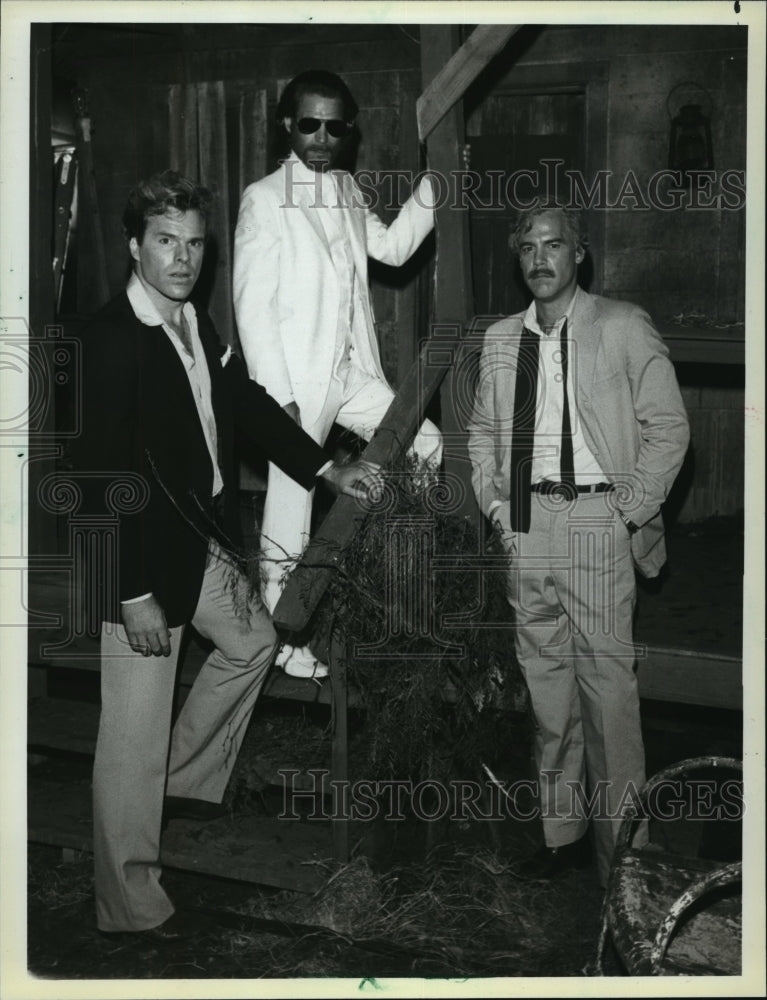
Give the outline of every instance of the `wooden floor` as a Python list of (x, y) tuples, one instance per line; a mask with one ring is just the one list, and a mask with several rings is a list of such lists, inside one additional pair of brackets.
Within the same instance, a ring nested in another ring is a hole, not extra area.
[(742, 710), (743, 612), (743, 542), (736, 522), (724, 519), (697, 526), (679, 526), (667, 534), (668, 562), (658, 581), (639, 581), (635, 641), (646, 646), (646, 655), (638, 655), (638, 674), (641, 697), (718, 708)]
[[(326, 880), (321, 864), (333, 856), (332, 833), (329, 821), (315, 820), (308, 822), (271, 816), (231, 816), (201, 824), (193, 821), (176, 819), (169, 822), (163, 834), (161, 860), (164, 865), (203, 874), (306, 892), (316, 891)], [(49, 767), (44, 764), (30, 768), (28, 784), (28, 837), (30, 841), (88, 852), (92, 852), (91, 785), (89, 776), (73, 781), (71, 765), (66, 771), (66, 781), (58, 775), (55, 760)]]

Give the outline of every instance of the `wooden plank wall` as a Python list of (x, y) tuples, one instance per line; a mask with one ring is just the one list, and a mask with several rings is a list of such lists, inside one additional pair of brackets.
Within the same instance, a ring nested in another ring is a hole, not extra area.
[[(418, 27), (343, 25), (237, 27), (237, 45), (202, 26), (189, 32), (184, 46), (174, 50), (172, 40), (156, 53), (141, 52), (128, 41), (123, 48), (53, 59), (56, 71), (70, 81), (90, 87), (94, 129), (94, 153), (111, 291), (122, 288), (129, 270), (119, 222), (126, 194), (136, 178), (169, 164), (167, 88), (172, 84), (226, 80), (229, 103), (238, 81), (248, 80), (253, 92), (266, 91), (267, 107), (259, 106), (257, 116), (270, 114), (277, 96), (277, 82), (313, 65), (331, 66), (348, 79), (362, 107), (358, 168), (418, 168), (420, 152), (415, 131), (414, 102), (420, 90)], [(513, 39), (518, 62), (489, 79), (489, 96), (523, 77), (539, 79), (542, 70), (561, 78), (601, 79), (600, 101), (591, 101), (599, 116), (604, 142), (598, 165), (619, 175), (631, 168), (641, 180), (666, 166), (669, 125), (664, 99), (680, 78), (702, 81), (714, 97), (713, 125), (716, 167), (720, 170), (744, 167), (745, 36), (735, 28), (679, 27), (658, 32), (650, 26), (606, 27), (595, 33), (582, 27), (551, 27)], [(723, 325), (743, 318), (743, 211), (651, 212), (627, 210), (593, 214), (604, 235), (598, 241), (604, 277), (597, 290), (641, 303), (649, 309), (662, 331), (676, 314), (695, 312)], [(695, 441), (695, 480), (677, 516), (686, 522), (742, 509), (742, 388), (685, 382)], [(373, 289), (385, 371), (396, 387), (407, 370), (426, 329), (431, 261), (428, 247), (408, 270), (373, 268)], [(100, 305), (89, 282), (88, 246), (80, 245), (81, 310), (88, 313)], [(503, 281), (502, 269), (492, 271), (495, 288)], [(230, 171), (238, 172), (240, 149)], [(584, 65), (594, 70), (583, 77)]]
[[(690, 421), (691, 435), (691, 448), (680, 477), (680, 485), (687, 488), (677, 516), (679, 523), (695, 523), (713, 516), (727, 516), (742, 513), (744, 504), (744, 390), (738, 387), (702, 385), (682, 385), (682, 393)], [(672, 508), (676, 501), (672, 493), (671, 500)]]
[[(597, 168), (610, 172), (613, 195), (630, 170), (641, 187), (668, 165), (670, 121), (666, 103), (671, 90), (682, 81), (695, 81), (710, 93), (715, 166), (718, 172), (745, 170), (746, 29), (691, 26), (658, 30), (650, 26), (607, 26), (595, 32), (580, 27), (549, 27), (531, 37), (514, 66), (497, 74), (493, 89), (474, 101), (467, 128), (472, 138), (524, 129), (543, 140), (555, 114), (513, 123), (513, 106), (499, 96), (520, 87), (529, 91), (531, 113), (548, 88), (586, 86), (601, 73), (605, 73), (604, 104), (595, 113), (587, 96), (588, 142), (594, 129), (603, 128), (609, 138)], [(724, 338), (742, 339), (745, 302), (745, 207), (665, 210), (633, 204), (629, 198), (624, 207), (588, 212), (595, 269), (595, 292), (636, 302), (648, 309), (662, 333), (676, 331), (674, 317), (695, 315)], [(670, 516), (681, 522), (697, 522), (713, 516), (736, 515), (743, 511), (744, 393), (742, 379), (721, 371), (716, 356), (711, 365), (679, 366), (679, 376), (692, 427), (693, 447), (668, 504)], [(508, 288), (499, 288), (504, 266), (513, 267), (499, 231), (491, 245), (474, 247), (477, 293), (492, 313), (513, 302), (520, 309), (512, 272), (507, 275)], [(486, 213), (476, 230), (499, 228)], [(592, 182), (595, 165), (591, 160), (587, 180)], [(551, 102), (565, 100), (564, 95), (551, 93)], [(589, 63), (594, 71), (585, 74), (579, 68)]]
[[(169, 135), (169, 101), (171, 90), (222, 81), (226, 90), (227, 150), (230, 177), (229, 236), (231, 240), (241, 188), (276, 167), (273, 139), (275, 126), (271, 119), (278, 95), (278, 83), (311, 66), (330, 66), (347, 80), (361, 108), (359, 123), (362, 136), (355, 168), (419, 170), (420, 156), (415, 120), (415, 100), (420, 90), (418, 28), (407, 37), (398, 27), (332, 26), (276, 26), (238, 27), (226, 46), (221, 28), (186, 33), (183, 46), (172, 36), (163, 52), (138, 51), (127, 34), (125, 46), (107, 54), (97, 51), (87, 56), (62, 49), (57, 70), (89, 89), (95, 126), (94, 155), (107, 254), (109, 284), (112, 295), (125, 285), (129, 264), (119, 223), (128, 191), (137, 179), (169, 165), (172, 147), (185, 141)], [(400, 269), (373, 266), (371, 278), (384, 370), (396, 388), (418, 352), (418, 330), (424, 323), (424, 289), (418, 275), (428, 280), (431, 243), (410, 264)], [(89, 249), (83, 245), (78, 311), (86, 315), (103, 304), (89, 280)], [(240, 124), (260, 133), (241, 140)], [(395, 212), (383, 210), (382, 216), (393, 219)]]

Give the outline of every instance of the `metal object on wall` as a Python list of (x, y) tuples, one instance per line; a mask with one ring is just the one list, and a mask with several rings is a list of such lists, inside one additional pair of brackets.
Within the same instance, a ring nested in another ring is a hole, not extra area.
[[(685, 82), (674, 86), (667, 99), (667, 108), (671, 122), (669, 149), (669, 169), (680, 171), (684, 180), (689, 181), (691, 172), (714, 169), (713, 145), (711, 131), (711, 114), (713, 103), (711, 96), (705, 88), (693, 82)], [(705, 98), (705, 111), (701, 98)]]

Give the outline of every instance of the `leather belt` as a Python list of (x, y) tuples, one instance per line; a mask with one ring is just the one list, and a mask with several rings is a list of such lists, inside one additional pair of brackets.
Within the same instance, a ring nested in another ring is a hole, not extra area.
[(547, 480), (543, 480), (531, 485), (531, 492), (546, 495), (555, 495), (573, 498), (578, 494), (592, 494), (608, 492), (613, 488), (611, 483), (600, 483), (585, 485), (571, 485), (566, 483)]

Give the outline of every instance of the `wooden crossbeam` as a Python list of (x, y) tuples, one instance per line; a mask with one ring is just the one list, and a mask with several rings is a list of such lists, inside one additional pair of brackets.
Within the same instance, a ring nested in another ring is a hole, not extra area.
[[(447, 113), (463, 95), (468, 87), (490, 61), (504, 46), (510, 38), (522, 25), (479, 25), (444, 65), (418, 99), (416, 109), (420, 141), (424, 142)], [(429, 28), (423, 27), (421, 31), (422, 43)], [(437, 30), (444, 26), (436, 26)]]

